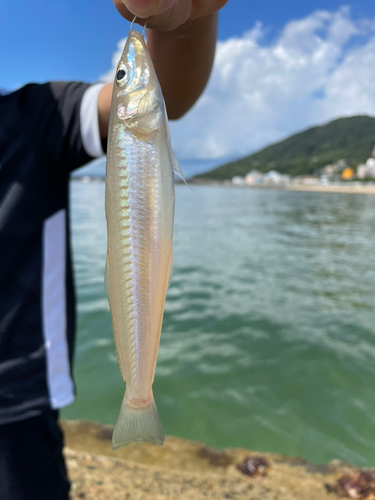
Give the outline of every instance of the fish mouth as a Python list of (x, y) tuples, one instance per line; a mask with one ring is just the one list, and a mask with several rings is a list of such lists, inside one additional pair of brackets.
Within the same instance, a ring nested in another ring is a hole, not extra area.
[(144, 39), (140, 33), (136, 31), (130, 31), (125, 45), (124, 52), (126, 54), (132, 58), (147, 57), (147, 50)]
[(145, 48), (145, 43), (143, 35), (139, 32), (134, 30), (130, 30), (128, 36), (128, 40), (130, 40), (133, 38), (137, 39)]

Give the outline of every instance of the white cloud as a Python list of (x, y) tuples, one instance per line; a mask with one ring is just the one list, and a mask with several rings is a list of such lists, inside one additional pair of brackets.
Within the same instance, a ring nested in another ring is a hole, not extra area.
[[(309, 126), (324, 122), (337, 117), (358, 114), (375, 115), (375, 22), (367, 19), (359, 21), (352, 18), (348, 7), (342, 7), (337, 12), (317, 11), (304, 18), (287, 23), (276, 40), (271, 43), (265, 43), (264, 29), (260, 23), (256, 23), (253, 29), (242, 36), (218, 43), (213, 72), (205, 92), (193, 109), (180, 121), (171, 124), (172, 139), (177, 155), (182, 158), (216, 158), (246, 154)], [(113, 58), (113, 65), (116, 65), (124, 44), (122, 39)], [(114, 68), (105, 77), (112, 80)]]

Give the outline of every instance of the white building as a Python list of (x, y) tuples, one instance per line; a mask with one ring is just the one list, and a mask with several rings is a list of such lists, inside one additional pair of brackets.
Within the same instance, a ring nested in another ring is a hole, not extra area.
[(335, 172), (335, 166), (330, 164), (323, 167), (322, 172), (322, 176), (332, 176)]
[(375, 178), (375, 158), (370, 158), (365, 162), (367, 163), (358, 165), (357, 170), (357, 177), (360, 179), (367, 178), (365, 177), (370, 177)]
[(244, 178), (240, 176), (234, 176), (232, 179), (232, 184), (236, 186), (244, 186), (245, 184), (245, 178)]
[(332, 164), (335, 170), (335, 172), (340, 172), (349, 166), (346, 160), (345, 159), (341, 159)]
[(315, 185), (319, 184), (320, 180), (310, 175), (301, 175), (296, 177), (292, 180), (292, 184), (295, 185)]
[(282, 174), (274, 170), (271, 170), (263, 176), (263, 183), (267, 185), (273, 185), (284, 186), (290, 184), (290, 176)]
[(245, 177), (245, 183), (248, 185), (252, 185), (261, 183), (263, 180), (263, 174), (262, 174), (256, 170), (252, 170), (252, 171), (248, 173)]

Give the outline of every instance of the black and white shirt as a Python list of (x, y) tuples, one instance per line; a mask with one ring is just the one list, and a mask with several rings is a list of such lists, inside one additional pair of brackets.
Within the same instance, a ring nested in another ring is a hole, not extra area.
[(103, 154), (100, 140), (97, 113), (97, 98), (102, 85), (94, 85), (72, 82), (54, 82), (41, 85), (31, 84), (11, 93), (0, 96), (0, 424), (22, 420), (36, 415), (48, 408), (59, 409), (74, 400), (74, 389), (71, 372), (75, 325), (74, 293), (71, 261), (68, 211), (69, 175), (72, 170)]

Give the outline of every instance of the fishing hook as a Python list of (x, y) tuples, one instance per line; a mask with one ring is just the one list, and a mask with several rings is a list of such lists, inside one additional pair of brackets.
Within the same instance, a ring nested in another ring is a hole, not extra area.
[[(134, 30), (133, 29), (134, 22), (135, 22), (137, 17), (136, 15), (131, 23), (130, 31)], [(146, 30), (147, 23), (145, 23), (143, 27), (143, 31), (142, 36), (144, 38)]]

